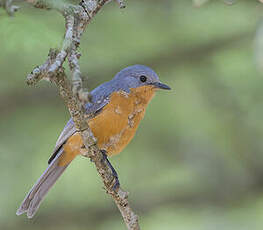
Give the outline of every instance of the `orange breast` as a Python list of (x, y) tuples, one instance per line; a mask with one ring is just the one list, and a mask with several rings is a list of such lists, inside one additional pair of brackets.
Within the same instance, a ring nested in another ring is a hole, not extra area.
[[(97, 116), (89, 120), (89, 125), (94, 135), (97, 139), (98, 147), (101, 149), (106, 150), (108, 155), (111, 156), (120, 153), (133, 138), (140, 122), (144, 116), (146, 107), (154, 95), (155, 91), (152, 86), (141, 86), (143, 87), (133, 88), (129, 94), (123, 91), (115, 92), (110, 96), (110, 101)], [(79, 133), (76, 133), (68, 139), (64, 146), (64, 153), (60, 161), (60, 165), (64, 165), (72, 160), (78, 154), (80, 154), (80, 149), (83, 145), (82, 139)]]
[(97, 139), (99, 148), (106, 150), (109, 156), (117, 154), (122, 151), (131, 140), (134, 136), (140, 122), (144, 116), (146, 107), (154, 95), (154, 90), (152, 86), (142, 86), (142, 87), (131, 89), (131, 92), (128, 94), (122, 91), (118, 92), (114, 92), (110, 98), (110, 103), (104, 107), (102, 112), (96, 116), (96, 117), (89, 121), (89, 125), (94, 135)]

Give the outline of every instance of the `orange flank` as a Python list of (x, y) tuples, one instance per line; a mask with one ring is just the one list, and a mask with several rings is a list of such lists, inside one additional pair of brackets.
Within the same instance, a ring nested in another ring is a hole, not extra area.
[[(106, 150), (108, 156), (116, 155), (122, 151), (133, 138), (140, 122), (144, 116), (146, 107), (153, 97), (155, 93), (155, 87), (147, 85), (149, 86), (143, 86), (136, 88), (132, 88), (129, 94), (123, 91), (113, 92), (110, 98), (110, 101), (97, 116), (89, 120), (89, 125), (94, 135), (97, 139), (98, 147), (101, 149)], [(59, 163), (60, 166), (64, 166), (71, 162), (77, 155), (81, 153), (81, 149), (83, 145), (82, 139), (79, 133), (76, 133), (70, 137), (64, 145), (64, 154), (61, 155)]]
[(63, 147), (64, 148), (64, 152), (60, 157), (59, 162), (59, 166), (64, 166), (70, 163), (76, 156), (80, 154), (80, 150), (83, 145), (83, 141), (81, 136), (80, 133), (76, 132), (78, 133), (73, 134), (66, 142)]

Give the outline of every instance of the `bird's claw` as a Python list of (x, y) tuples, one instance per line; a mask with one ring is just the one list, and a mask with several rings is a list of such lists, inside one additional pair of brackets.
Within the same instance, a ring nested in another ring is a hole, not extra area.
[(118, 177), (113, 177), (115, 178), (113, 188), (113, 189), (116, 193), (120, 187), (120, 185)]
[(108, 157), (105, 150), (101, 150), (102, 154), (103, 154), (103, 158), (102, 161), (106, 161), (109, 167), (111, 168), (112, 174), (114, 178), (113, 182), (114, 182), (113, 186), (112, 187), (114, 191), (117, 191), (119, 189), (120, 185), (119, 178), (118, 180), (118, 175), (116, 171), (108, 159)]

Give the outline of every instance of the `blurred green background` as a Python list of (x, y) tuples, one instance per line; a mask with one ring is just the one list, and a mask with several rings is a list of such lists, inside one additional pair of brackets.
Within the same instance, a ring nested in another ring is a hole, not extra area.
[[(120, 11), (115, 3), (106, 5), (89, 26), (81, 42), (81, 68), (83, 75), (90, 77), (85, 81), (90, 89), (111, 78), (122, 68), (132, 64), (145, 64), (153, 68), (159, 75), (162, 81), (174, 88), (169, 92), (159, 92), (151, 103), (135, 138), (122, 154), (110, 159), (119, 174), (122, 187), (130, 192), (131, 205), (139, 216), (142, 229), (159, 230), (235, 230), (261, 230), (263, 226), (263, 102), (261, 65), (263, 49), (261, 27), (260, 21), (263, 14), (263, 5), (256, 0), (238, 1), (230, 7), (222, 1), (209, 1), (201, 7), (195, 7), (191, 0), (143, 0), (128, 0), (126, 9)], [(4, 10), (0, 9), (0, 175), (0, 229), (54, 230), (89, 229), (95, 230), (110, 229), (126, 229), (116, 207), (111, 199), (102, 188), (102, 184), (93, 164), (87, 159), (79, 157), (72, 164), (48, 195), (34, 218), (29, 221), (25, 215), (17, 217), (15, 212), (27, 192), (46, 167), (56, 139), (69, 117), (68, 113), (54, 86), (44, 81), (32, 88), (26, 86), (25, 77), (35, 66), (43, 63), (50, 47), (59, 47), (63, 38), (64, 28), (64, 18), (56, 12), (35, 9), (27, 5), (22, 5), (21, 9), (12, 17), (8, 17)]]

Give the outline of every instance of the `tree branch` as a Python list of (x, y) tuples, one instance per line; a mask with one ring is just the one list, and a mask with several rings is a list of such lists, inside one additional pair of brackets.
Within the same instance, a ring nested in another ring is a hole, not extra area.
[[(81, 133), (86, 150), (86, 156), (92, 159), (96, 167), (98, 172), (102, 179), (107, 193), (111, 195), (120, 211), (128, 229), (135, 230), (139, 230), (138, 218), (129, 206), (128, 199), (128, 192), (123, 191), (121, 188), (113, 188), (116, 180), (111, 169), (107, 163), (105, 158), (96, 143), (96, 139), (93, 135), (88, 125), (84, 104), (91, 100), (90, 99), (89, 93), (83, 89), (80, 69), (78, 61), (80, 54), (78, 50), (80, 43), (80, 38), (89, 22), (103, 6), (112, 0), (83, 0), (77, 5), (62, 3), (61, 1), (47, 0), (26, 0), (26, 2), (33, 4), (35, 7), (43, 9), (56, 9), (64, 16), (66, 28), (63, 44), (61, 49), (51, 49), (45, 63), (40, 66), (38, 66), (28, 75), (27, 80), (28, 85), (36, 85), (40, 80), (45, 79), (55, 83), (58, 88), (60, 94), (67, 106), (76, 128)], [(71, 73), (71, 82), (67, 77), (64, 70), (63, 65), (67, 58)], [(125, 6), (122, 0), (116, 0), (120, 7), (120, 8), (124, 8)], [(12, 6), (12, 1), (8, 1)]]

